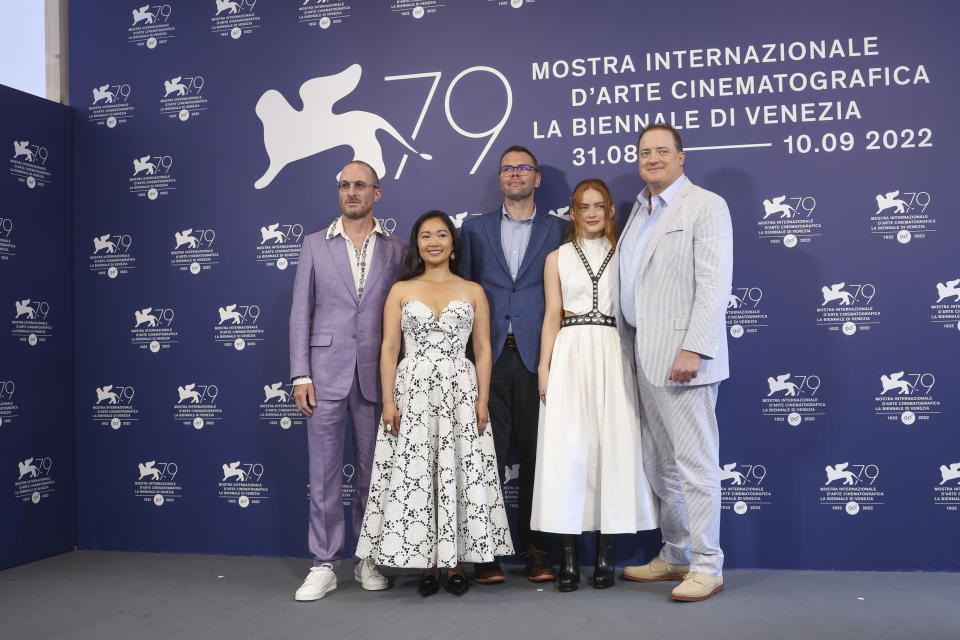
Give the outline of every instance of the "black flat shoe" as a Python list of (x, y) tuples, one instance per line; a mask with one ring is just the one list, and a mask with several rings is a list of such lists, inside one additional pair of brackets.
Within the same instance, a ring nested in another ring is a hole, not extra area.
[(428, 572), (424, 572), (421, 576), (417, 590), (418, 593), (425, 598), (438, 592), (439, 588), (439, 580), (438, 576)]
[(469, 588), (469, 582), (464, 575), (454, 573), (449, 575), (444, 589), (455, 596), (461, 596), (467, 592)]

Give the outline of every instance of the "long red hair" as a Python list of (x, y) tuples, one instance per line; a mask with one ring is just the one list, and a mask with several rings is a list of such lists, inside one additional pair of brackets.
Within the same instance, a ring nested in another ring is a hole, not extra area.
[(600, 193), (608, 216), (604, 229), (604, 235), (612, 246), (616, 245), (619, 234), (619, 230), (615, 220), (615, 207), (610, 190), (600, 178), (591, 178), (580, 181), (572, 194), (570, 206), (570, 223), (567, 241), (579, 240), (583, 238), (579, 217), (583, 197), (586, 191), (592, 189)]

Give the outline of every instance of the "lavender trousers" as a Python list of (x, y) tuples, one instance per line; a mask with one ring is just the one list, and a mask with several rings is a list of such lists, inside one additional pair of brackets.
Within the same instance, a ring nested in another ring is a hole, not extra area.
[(352, 423), (355, 491), (352, 516), (352, 524), (355, 535), (359, 533), (367, 501), (381, 405), (363, 398), (356, 368), (353, 383), (347, 397), (339, 400), (318, 400), (313, 415), (307, 422), (310, 492), (308, 546), (314, 560), (314, 566), (327, 562), (337, 568), (344, 545), (345, 529), (342, 489), (344, 474), (343, 452), (348, 413)]

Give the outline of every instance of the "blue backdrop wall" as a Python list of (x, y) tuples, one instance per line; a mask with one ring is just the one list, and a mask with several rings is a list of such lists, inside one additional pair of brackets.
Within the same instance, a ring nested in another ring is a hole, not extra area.
[(75, 547), (76, 541), (73, 399), (72, 201), (72, 113), (67, 107), (0, 85), (0, 138), (6, 151), (0, 177), (0, 306), (3, 310), (0, 331), (0, 542), (0, 569)]
[[(76, 421), (79, 542), (85, 548), (261, 554), (306, 555), (306, 465), (304, 422), (288, 400), (287, 315), (300, 241), (339, 215), (334, 184), (337, 171), (356, 154), (381, 169), (384, 195), (376, 214), (404, 238), (418, 214), (439, 207), (461, 221), (501, 203), (494, 172), (501, 149), (518, 142), (534, 149), (544, 170), (537, 211), (564, 216), (572, 187), (583, 177), (606, 179), (624, 216), (642, 185), (636, 171), (636, 134), (650, 119), (672, 122), (684, 137), (689, 178), (727, 198), (735, 223), (735, 272), (728, 313), (733, 375), (719, 393), (724, 474), (722, 539), (730, 567), (918, 569), (960, 569), (955, 539), (960, 501), (960, 411), (956, 399), (960, 337), (960, 263), (954, 248), (958, 231), (948, 169), (957, 137), (956, 3), (689, 2), (671, 22), (633, 2), (557, 0), (259, 0), (172, 1), (136, 8), (127, 2), (74, 0), (70, 14), (71, 101), (75, 110)], [(641, 557), (637, 539), (623, 539), (620, 557)], [(345, 466), (345, 507), (352, 499), (352, 465)]]

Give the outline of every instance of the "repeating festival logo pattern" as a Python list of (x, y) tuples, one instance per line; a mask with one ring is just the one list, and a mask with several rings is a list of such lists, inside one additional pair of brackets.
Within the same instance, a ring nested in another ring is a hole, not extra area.
[(820, 289), (821, 301), (817, 308), (817, 325), (828, 328), (831, 332), (839, 332), (849, 337), (860, 331), (868, 331), (882, 323), (882, 313), (874, 306), (874, 299), (877, 294), (877, 286), (872, 283), (849, 283), (842, 281), (822, 285)]
[(259, 327), (258, 323), (261, 313), (260, 305), (253, 304), (243, 304), (234, 303), (218, 307), (219, 321), (213, 325), (213, 338), (216, 343), (241, 351), (248, 347), (255, 346), (263, 340), (264, 330)]
[(135, 106), (131, 100), (132, 90), (132, 85), (127, 82), (108, 83), (92, 87), (92, 99), (87, 108), (88, 120), (98, 126), (105, 126), (112, 129), (133, 119), (135, 112)]
[(260, 504), (269, 499), (269, 488), (262, 483), (264, 472), (264, 465), (261, 463), (243, 462), (237, 460), (221, 464), (222, 477), (218, 483), (218, 498), (230, 504), (234, 504), (242, 508)]
[(5, 213), (0, 214), (0, 262), (5, 262), (10, 260), (16, 256), (16, 245), (13, 238), (13, 234), (15, 225), (12, 217)]
[(133, 496), (158, 507), (175, 502), (183, 497), (183, 488), (176, 478), (179, 472), (179, 465), (173, 461), (166, 461), (150, 460), (137, 463), (137, 478), (133, 483), (134, 487)]
[(264, 397), (259, 406), (259, 419), (268, 426), (277, 426), (283, 430), (287, 430), (296, 425), (302, 425), (306, 424), (306, 418), (297, 408), (293, 398), (293, 384), (280, 381), (269, 383), (263, 386)]
[(195, 275), (211, 270), (219, 261), (220, 255), (214, 246), (216, 239), (216, 230), (211, 228), (190, 227), (173, 232), (174, 247), (170, 252), (170, 264), (176, 271), (189, 273)]
[(134, 323), (130, 331), (130, 339), (132, 344), (140, 349), (155, 353), (169, 348), (178, 342), (179, 334), (173, 325), (176, 316), (174, 308), (157, 306), (149, 306), (133, 311)]
[(399, 15), (412, 18), (418, 20), (423, 18), (427, 15), (436, 14), (440, 8), (446, 6), (439, 0), (392, 0), (390, 4), (390, 10)]
[(772, 503), (773, 495), (769, 487), (764, 485), (768, 473), (766, 465), (760, 464), (739, 464), (736, 461), (721, 465), (720, 471), (721, 493), (721, 510), (731, 510), (738, 515), (744, 515), (748, 513), (761, 510)]
[(762, 216), (758, 222), (758, 238), (762, 241), (781, 245), (787, 248), (791, 248), (812, 242), (814, 238), (822, 235), (822, 224), (813, 216), (818, 204), (816, 198), (811, 195), (796, 195), (781, 194), (762, 199)]
[(939, 325), (945, 329), (955, 331), (960, 329), (960, 277), (936, 283), (936, 301), (930, 305), (931, 314), (930, 319), (932, 323)]
[(960, 462), (952, 462), (939, 465), (937, 482), (933, 488), (934, 498), (934, 504), (947, 510), (955, 512), (960, 510)]
[(729, 333), (733, 338), (740, 338), (746, 335), (758, 334), (763, 328), (767, 327), (768, 317), (765, 306), (760, 306), (764, 293), (760, 287), (754, 286), (747, 287), (734, 287), (728, 301), (726, 315), (726, 322)]
[(127, 39), (130, 44), (152, 50), (159, 45), (165, 44), (175, 37), (175, 28), (171, 19), (173, 12), (172, 4), (167, 3), (154, 5), (148, 4), (131, 9), (132, 21), (127, 30), (128, 34)]
[(9, 173), (20, 183), (31, 189), (46, 187), (51, 183), (52, 173), (46, 165), (49, 158), (49, 150), (41, 144), (33, 143), (28, 139), (13, 139), (13, 153), (9, 161)]
[(854, 516), (864, 511), (872, 511), (884, 504), (883, 499), (885, 495), (877, 483), (880, 473), (879, 467), (874, 464), (852, 464), (848, 461), (842, 461), (824, 466), (825, 479), (819, 490), (820, 494), (819, 503), (833, 511), (842, 511), (849, 515)]
[(909, 372), (905, 369), (879, 375), (879, 392), (874, 398), (874, 413), (891, 421), (899, 421), (908, 426), (912, 425), (917, 421), (928, 421), (940, 413), (941, 402), (932, 395), (936, 384), (936, 376), (930, 372)]
[(136, 259), (131, 252), (131, 248), (133, 240), (131, 234), (125, 233), (114, 234), (107, 233), (98, 235), (92, 238), (93, 251), (88, 255), (88, 268), (92, 273), (112, 279), (130, 273), (135, 267)]
[(215, 4), (215, 12), (211, 20), (211, 32), (219, 36), (236, 40), (245, 35), (249, 35), (262, 26), (261, 21), (261, 16), (257, 15), (256, 8), (257, 0), (212, 0), (211, 4)]
[(203, 93), (205, 85), (205, 77), (198, 74), (193, 75), (179, 74), (163, 80), (162, 96), (160, 100), (160, 112), (162, 116), (184, 122), (199, 115), (208, 109), (208, 99)]
[(14, 315), (11, 321), (11, 335), (18, 341), (33, 346), (46, 342), (51, 338), (53, 329), (49, 317), (51, 306), (48, 301), (28, 298), (13, 301)]
[(37, 504), (42, 500), (50, 497), (55, 491), (56, 483), (52, 474), (53, 466), (53, 459), (48, 456), (32, 456), (18, 462), (18, 475), (14, 487), (14, 499), (21, 502)]
[(774, 418), (774, 422), (786, 423), (794, 428), (802, 423), (816, 422), (826, 414), (826, 403), (820, 396), (822, 381), (819, 375), (808, 373), (794, 373), (786, 372), (766, 378), (766, 394), (762, 400), (762, 415)]
[(328, 29), (332, 26), (341, 24), (350, 17), (351, 7), (349, 3), (339, 0), (294, 0), (299, 4), (298, 11), (298, 22), (308, 27), (317, 27), (321, 29)]
[(9, 427), (15, 422), (18, 416), (18, 407), (14, 400), (14, 396), (16, 389), (16, 384), (14, 380), (10, 379), (2, 379), (0, 382), (0, 428)]
[(128, 179), (128, 189), (130, 193), (139, 197), (145, 197), (150, 200), (155, 200), (159, 197), (167, 195), (176, 188), (176, 178), (172, 175), (173, 159), (170, 155), (148, 155), (132, 158), (132, 174)]
[(906, 244), (913, 240), (926, 238), (936, 231), (937, 220), (928, 211), (931, 204), (931, 194), (926, 191), (902, 188), (875, 194), (876, 205), (875, 210), (869, 218), (871, 233), (885, 240)]
[(132, 385), (106, 384), (95, 389), (96, 399), (91, 408), (92, 421), (102, 426), (107, 426), (114, 430), (118, 430), (122, 427), (132, 427), (138, 420), (138, 412), (133, 403), (135, 395), (135, 389)]
[(197, 430), (221, 423), (223, 410), (218, 407), (217, 400), (219, 393), (219, 387), (214, 384), (207, 384), (191, 382), (186, 384), (177, 386), (177, 400), (173, 404), (173, 419), (186, 426), (190, 426)]
[(260, 241), (256, 248), (256, 261), (268, 267), (274, 267), (282, 271), (293, 265), (297, 265), (299, 261), (299, 254), (302, 244), (302, 239), (304, 234), (303, 225), (298, 223), (283, 223), (278, 221), (266, 224), (260, 227)]

